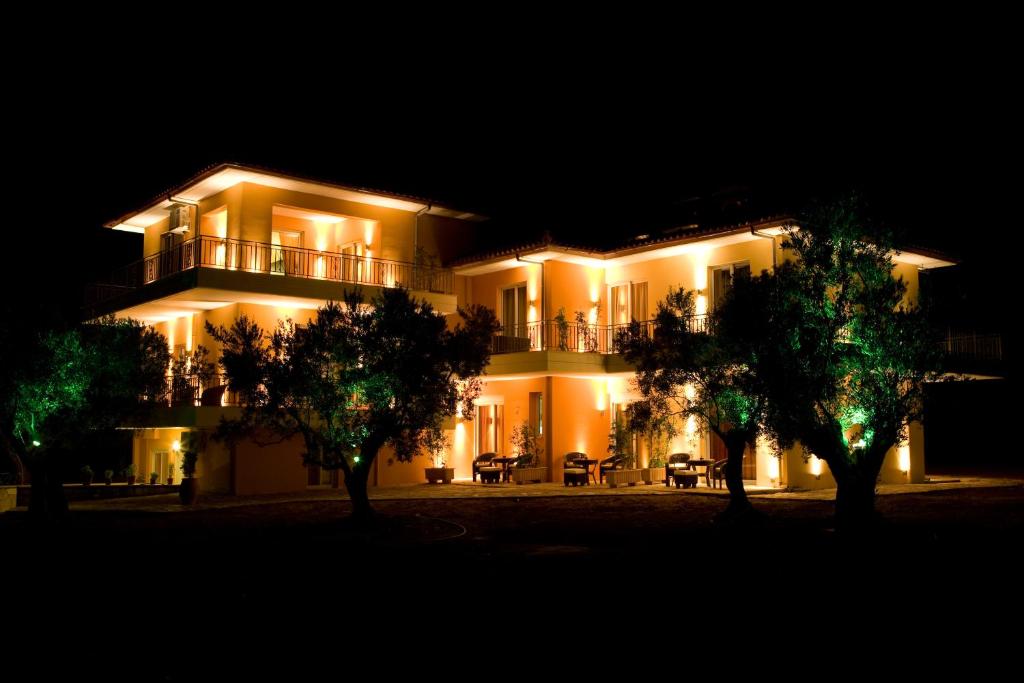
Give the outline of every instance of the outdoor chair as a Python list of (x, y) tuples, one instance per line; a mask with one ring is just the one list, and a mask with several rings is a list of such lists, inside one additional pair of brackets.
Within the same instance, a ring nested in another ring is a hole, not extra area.
[(209, 387), (203, 390), (200, 399), (200, 406), (210, 406), (217, 407), (221, 406), (223, 396), (227, 388), (227, 384), (222, 384), (215, 386)]
[[(472, 478), (475, 483), (477, 476), (481, 471), (481, 467), (487, 467), (489, 472), (492, 469), (496, 470), (500, 472), (501, 468), (493, 467), (492, 462), (495, 457), (497, 457), (497, 454), (493, 452), (479, 454), (472, 462)], [(484, 481), (483, 477), (481, 477), (481, 481)]]
[(725, 471), (727, 462), (727, 458), (715, 460), (711, 467), (711, 474), (712, 484), (714, 488), (722, 488), (725, 480)]
[(599, 464), (599, 478), (601, 483), (603, 483), (605, 474), (606, 472), (618, 469), (622, 464), (625, 457), (621, 454), (616, 454), (602, 460)]
[(581, 452), (569, 452), (564, 457), (563, 482), (566, 487), (571, 483), (573, 486), (584, 485), (588, 485), (588, 471), (586, 465), (576, 462), (588, 459), (586, 454)]
[(668, 459), (665, 469), (665, 480), (666, 486), (670, 486), (673, 482), (673, 476), (676, 470), (691, 470), (689, 462), (691, 458), (690, 453), (672, 453)]

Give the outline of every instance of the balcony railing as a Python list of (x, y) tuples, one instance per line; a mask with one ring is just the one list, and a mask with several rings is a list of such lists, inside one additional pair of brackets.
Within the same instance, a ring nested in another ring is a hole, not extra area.
[(998, 334), (980, 334), (970, 331), (948, 330), (945, 338), (938, 342), (947, 359), (966, 361), (999, 362), (1003, 360), (1002, 336)]
[[(528, 351), (549, 350), (606, 354), (615, 352), (615, 339), (619, 332), (627, 328), (628, 324), (603, 325), (593, 324), (584, 324), (568, 321), (547, 320), (530, 322), (523, 325), (505, 326), (492, 339), (492, 354), (499, 354)], [(708, 316), (705, 314), (691, 316), (688, 322), (692, 332), (707, 332)], [(655, 320), (641, 321), (641, 331), (648, 335), (652, 335), (655, 327)]]
[(158, 399), (158, 404), (165, 404), (172, 407), (191, 406), (232, 406), (239, 405), (237, 395), (227, 390), (227, 377), (220, 372), (204, 380), (195, 374), (171, 375), (167, 376), (163, 393)]
[(98, 303), (175, 274), (200, 267), (264, 274), (275, 276), (323, 280), (384, 287), (404, 287), (414, 290), (454, 294), (454, 275), (449, 269), (364, 256), (360, 256), (211, 236), (199, 236), (115, 271), (107, 283), (92, 287), (87, 303)]

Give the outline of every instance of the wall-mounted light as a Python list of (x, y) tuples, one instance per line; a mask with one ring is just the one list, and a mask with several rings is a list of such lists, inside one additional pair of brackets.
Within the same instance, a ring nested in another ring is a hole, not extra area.
[(903, 446), (899, 446), (897, 451), (898, 459), (898, 468), (905, 476), (909, 474), (910, 466), (910, 455), (909, 446), (905, 445)]
[(171, 450), (175, 452), (180, 452), (181, 448), (181, 445), (179, 440), (174, 440), (171, 444)]
[(810, 463), (810, 467), (812, 475), (817, 479), (820, 480), (822, 472), (821, 460), (816, 456), (812, 454)]

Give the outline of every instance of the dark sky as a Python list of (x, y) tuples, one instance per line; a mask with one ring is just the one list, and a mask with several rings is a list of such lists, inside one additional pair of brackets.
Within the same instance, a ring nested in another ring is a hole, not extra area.
[[(1018, 178), (1005, 169), (1020, 157), (1018, 118), (1001, 73), (949, 61), (945, 70), (906, 63), (902, 69), (844, 64), (832, 81), (817, 75), (809, 85), (787, 88), (772, 71), (759, 74), (722, 64), (699, 83), (680, 73), (630, 72), (607, 60), (584, 65), (577, 61), (525, 71), (480, 72), (452, 83), (437, 71), (427, 81), (365, 72), (353, 83), (341, 80), (336, 94), (268, 79), (221, 86), (175, 78), (132, 84), (94, 72), (26, 82), (16, 122), (7, 128), (11, 162), (21, 180), (10, 271), (26, 283), (22, 296), (47, 308), (73, 309), (81, 283), (140, 256), (141, 238), (104, 231), (98, 227), (215, 162), (234, 161), (264, 165), (342, 182), (431, 197), (502, 218), (508, 230), (563, 232), (567, 237), (627, 229), (685, 198), (726, 186), (747, 186), (761, 197), (860, 189), (878, 215), (907, 228), (914, 241), (959, 254), (972, 274), (989, 273), (992, 247), (1016, 234)], [(953, 284), (953, 296), (971, 296), (969, 307), (986, 307), (976, 288)]]

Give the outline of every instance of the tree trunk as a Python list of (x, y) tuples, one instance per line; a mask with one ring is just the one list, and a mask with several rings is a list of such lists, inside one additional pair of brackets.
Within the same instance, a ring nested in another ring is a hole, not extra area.
[(367, 484), (369, 469), (360, 462), (345, 473), (345, 485), (353, 506), (352, 518), (359, 522), (366, 522), (373, 518), (374, 513), (368, 497)]
[(730, 496), (730, 500), (724, 515), (728, 518), (737, 518), (751, 511), (752, 507), (746, 494), (742, 477), (742, 461), (746, 447), (746, 439), (734, 435), (730, 435), (725, 441), (727, 450), (727, 461), (725, 467), (725, 480)]
[(35, 454), (30, 460), (31, 478), (31, 493), (29, 507), (30, 518), (37, 522), (46, 523), (61, 521), (66, 518), (68, 511), (68, 505), (61, 478), (51, 453), (44, 452)]
[(859, 475), (849, 475), (837, 480), (836, 506), (835, 513), (837, 528), (845, 530), (857, 530), (869, 527), (875, 519), (874, 501), (875, 495), (875, 481)]

